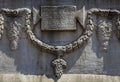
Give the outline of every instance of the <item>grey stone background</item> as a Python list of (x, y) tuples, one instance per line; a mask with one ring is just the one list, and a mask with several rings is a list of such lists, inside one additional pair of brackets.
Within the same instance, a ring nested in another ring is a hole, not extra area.
[[(3, 31), (5, 32), (2, 40), (0, 40), (0, 73), (3, 74), (13, 74), (20, 73), (26, 75), (41, 75), (45, 74), (49, 77), (53, 77), (53, 70), (50, 65), (51, 61), (55, 58), (55, 56), (51, 54), (46, 52), (42, 52), (42, 50), (35, 46), (30, 42), (26, 36), (24, 29), (22, 29), (19, 41), (19, 46), (18, 50), (12, 52), (9, 48), (9, 43), (6, 30)], [(99, 46), (96, 34), (96, 32), (94, 32), (93, 36), (92, 36), (88, 42), (88, 43), (85, 48), (82, 48), (70, 53), (70, 55), (64, 57), (64, 58), (68, 63), (67, 69), (65, 70), (65, 74), (103, 74), (116, 75), (120, 75), (120, 59), (119, 61), (120, 55), (120, 44), (115, 35), (113, 31), (113, 33), (110, 42), (108, 53), (104, 53), (99, 51)], [(118, 9), (119, 11), (120, 5), (119, 7), (120, 1), (118, 0), (69, 0), (22, 0), (0, 0), (0, 8), (21, 8), (26, 7), (31, 9), (35, 8), (39, 10), (41, 5), (76, 5), (78, 10), (82, 10), (80, 16), (83, 21), (81, 22), (85, 23), (84, 22), (85, 11), (86, 11), (91, 8), (95, 8), (112, 9)], [(75, 31), (61, 31), (63, 32), (57, 31), (53, 32), (43, 31), (40, 30), (40, 22), (36, 27), (32, 28), (37, 37), (41, 40), (49, 44), (56, 45), (63, 45), (69, 43), (73, 41), (78, 37), (79, 37), (82, 32), (82, 30), (81, 26), (77, 23), (77, 30)], [(21, 22), (24, 26), (24, 23), (19, 19), (15, 19)], [(8, 28), (8, 25), (6, 25), (6, 29)]]

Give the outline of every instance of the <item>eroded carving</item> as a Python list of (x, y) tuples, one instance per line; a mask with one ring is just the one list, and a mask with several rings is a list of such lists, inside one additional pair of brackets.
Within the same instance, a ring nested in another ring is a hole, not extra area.
[(109, 46), (109, 42), (112, 30), (112, 28), (114, 24), (113, 23), (116, 23), (117, 20), (116, 28), (117, 26), (117, 29), (115, 33), (116, 33), (118, 40), (120, 38), (120, 34), (119, 29), (120, 24), (118, 18), (119, 20), (120, 12), (117, 10), (103, 9), (92, 8), (94, 9), (90, 9), (89, 11), (91, 11), (93, 15), (99, 16), (100, 17), (105, 18), (110, 21), (112, 21), (112, 23), (108, 23), (105, 22), (99, 23), (98, 28), (98, 32), (99, 38), (101, 45), (101, 49), (106, 52), (107, 52), (108, 46)]
[(115, 33), (119, 41), (120, 41), (120, 24), (119, 17), (116, 24), (116, 28)]
[[(4, 19), (3, 15), (8, 17), (12, 17), (10, 18), (13, 19), (16, 17), (21, 17), (19, 16), (24, 17), (25, 14), (26, 16), (26, 13), (30, 11), (28, 8), (26, 8), (12, 9), (2, 8), (0, 14), (0, 39), (3, 33), (4, 28), (4, 24), (2, 23), (4, 23)], [(21, 24), (17, 23), (18, 22), (14, 20), (14, 21), (11, 22), (9, 27), (7, 27), (7, 35), (10, 42), (10, 49), (12, 50), (16, 50), (18, 47), (19, 33), (20, 29), (20, 25)]]
[[(74, 41), (73, 42), (66, 45), (60, 46), (55, 46), (47, 44), (36, 38), (36, 37), (32, 31), (31, 27), (30, 26), (30, 14), (29, 12), (26, 16), (26, 32), (29, 38), (34, 44), (47, 51), (54, 52), (55, 55), (57, 56), (61, 56), (65, 55), (66, 52), (69, 53), (75, 50), (76, 49), (81, 48), (89, 39), (92, 35), (94, 30), (94, 25), (92, 17), (92, 13), (90, 12), (88, 12), (87, 15), (86, 29), (85, 30), (81, 36), (79, 37)], [(59, 79), (63, 73), (63, 68), (64, 70), (63, 66), (66, 66), (67, 63), (63, 60), (61, 59), (57, 59), (52, 62), (53, 66), (55, 69), (55, 74)]]
[[(26, 31), (28, 36), (33, 43), (37, 45), (41, 48), (46, 49), (44, 50), (51, 51), (56, 53), (60, 52), (58, 53), (62, 53), (59, 55), (63, 55), (63, 53), (70, 52), (71, 52), (75, 49), (80, 48), (80, 46), (84, 46), (83, 45), (91, 36), (94, 30), (94, 25), (93, 20), (91, 15), (92, 15), (89, 11), (87, 18), (86, 28), (83, 34), (77, 39), (71, 43), (67, 44), (68, 45), (58, 46), (54, 46), (47, 44), (36, 38), (36, 37), (32, 31), (30, 25), (29, 20), (30, 22), (29, 14), (26, 20), (26, 29), (27, 27)], [(58, 55), (57, 53), (56, 55)]]
[[(72, 52), (77, 49), (82, 47), (89, 39), (92, 35), (95, 28), (92, 15), (95, 14), (95, 15), (99, 15), (105, 17), (109, 15), (110, 13), (110, 17), (115, 15), (120, 14), (120, 12), (116, 10), (107, 10), (95, 9), (91, 9), (87, 12), (86, 25), (85, 25), (86, 27), (82, 35), (72, 42), (68, 44), (60, 46), (56, 46), (50, 45), (41, 41), (42, 40), (37, 39), (37, 38), (32, 31), (31, 24), (31, 10), (24, 8), (20, 8), (22, 9), (2, 9), (3, 14), (4, 14), (11, 17), (16, 17), (24, 15), (25, 19), (25, 24), (26, 32), (29, 38), (33, 43), (41, 48), (42, 48), (47, 51), (54, 52), (55, 55), (58, 56), (63, 56), (68, 54), (64, 54), (67, 52), (68, 53)], [(65, 60), (59, 58), (52, 61), (52, 65), (55, 70), (54, 70), (55, 72), (55, 74), (59, 79), (63, 73), (64, 70), (62, 69), (65, 69), (67, 65), (67, 61), (66, 63)], [(19, 35), (18, 29), (19, 27), (18, 28), (18, 23), (15, 23), (15, 22), (11, 24), (10, 31), (12, 30), (12, 32), (10, 32), (10, 36), (9, 38), (13, 37), (11, 38), (14, 38), (9, 40), (11, 41), (13, 45), (11, 45), (12, 50), (13, 49), (17, 49), (17, 43)], [(99, 23), (99, 31), (102, 31), (100, 35), (100, 38), (102, 34), (103, 35), (106, 37), (101, 37), (106, 40), (105, 42), (106, 43), (106, 41), (109, 41), (110, 38), (109, 38), (111, 34), (111, 29), (112, 25), (111, 24), (107, 24), (107, 26), (101, 23), (100, 25)], [(108, 46), (108, 43), (107, 46), (105, 44), (103, 49), (105, 49), (106, 50)], [(109, 30), (110, 31), (106, 30), (109, 26)], [(13, 32), (15, 33), (12, 33)]]
[(12, 50), (16, 50), (18, 47), (19, 34), (20, 28), (20, 23), (19, 25), (16, 21), (12, 23), (11, 22), (9, 28), (7, 30), (7, 35), (10, 42), (10, 49)]
[(99, 16), (106, 17), (110, 17), (110, 18), (115, 16), (119, 17), (118, 16), (120, 13), (118, 10), (105, 9), (93, 8), (88, 11), (92, 12), (92, 14)]
[(3, 18), (2, 14), (0, 14), (0, 39), (1, 39), (3, 34), (4, 28), (4, 16)]
[(76, 30), (76, 21), (75, 16), (76, 6), (75, 6), (69, 5), (71, 6), (41, 6), (41, 19), (42, 17), (41, 24), (41, 30), (50, 30), (55, 31), (58, 30), (56, 31), (63, 30)]
[(100, 21), (98, 25), (98, 36), (101, 48), (102, 51), (107, 52), (109, 44), (110, 36), (111, 38), (112, 28), (112, 24), (110, 23), (105, 22), (107, 21)]
[(59, 78), (60, 78), (64, 71), (65, 68), (66, 70), (67, 62), (65, 60), (58, 58), (60, 59), (56, 59), (52, 61), (52, 66), (54, 69), (55, 75)]

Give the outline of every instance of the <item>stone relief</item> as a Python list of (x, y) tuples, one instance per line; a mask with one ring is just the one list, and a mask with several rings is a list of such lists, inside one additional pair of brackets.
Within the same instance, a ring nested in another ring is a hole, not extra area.
[(116, 24), (116, 30), (115, 31), (117, 32), (115, 32), (118, 39), (120, 42), (120, 24), (119, 17)]
[[(64, 64), (66, 65), (64, 66), (67, 66), (65, 62), (65, 60), (61, 59), (62, 56), (67, 55), (64, 53), (69, 53), (75, 51), (73, 50), (81, 48), (85, 43), (86, 45), (86, 43), (92, 35), (94, 30), (94, 25), (92, 15), (92, 13), (90, 12), (87, 13), (86, 28), (82, 35), (76, 39), (76, 40), (71, 43), (61, 46), (55, 46), (47, 44), (36, 38), (36, 37), (32, 31), (31, 27), (30, 26), (30, 17), (28, 14), (28, 18), (26, 20), (26, 25), (27, 23), (26, 27), (26, 31), (29, 38), (34, 44), (47, 51), (50, 51), (51, 52), (58, 57), (59, 57), (59, 58), (53, 61), (52, 64), (53, 64), (52, 67), (54, 67), (55, 71), (55, 74), (59, 79), (63, 73), (64, 70), (62, 70), (66, 68), (63, 68)], [(64, 61), (64, 63), (62, 62)]]
[[(58, 58), (59, 56), (59, 58), (53, 61), (52, 63), (55, 70), (53, 71), (55, 71), (55, 75), (59, 78), (60, 78), (64, 70), (62, 69), (64, 69), (63, 66), (65, 65), (65, 68), (67, 66), (64, 60), (60, 58), (60, 57), (66, 55), (63, 53), (69, 53), (75, 50), (76, 49), (81, 48), (91, 36), (92, 35), (95, 28), (95, 25), (93, 19), (93, 15), (96, 15), (104, 17), (111, 18), (115, 16), (119, 16), (118, 15), (120, 12), (116, 10), (112, 10), (96, 9), (90, 9), (89, 11), (88, 9), (86, 20), (85, 30), (81, 36), (79, 37), (74, 41), (73, 42), (66, 45), (60, 46), (54, 46), (47, 44), (36, 38), (36, 37), (29, 26), (28, 27), (30, 28), (27, 28), (27, 32), (28, 36), (33, 43), (37, 45), (41, 48), (47, 51), (55, 52), (54, 53)], [(98, 25), (99, 29), (98, 28), (99, 34), (98, 32), (99, 36), (99, 39), (100, 37), (103, 43), (101, 43), (101, 44), (103, 51), (105, 51), (106, 52), (108, 48), (109, 44), (108, 42), (109, 42), (112, 30), (112, 24), (110, 23), (102, 22)], [(63, 64), (62, 62), (63, 60), (65, 64)], [(62, 61), (60, 61), (61, 59)]]
[[(32, 31), (30, 27), (31, 26), (27, 26), (27, 32), (28, 36), (33, 43), (44, 49), (48, 51), (53, 51), (51, 52), (60, 53), (55, 55), (60, 55), (61, 57), (64, 53), (73, 51), (73, 50), (81, 47), (91, 36), (94, 30), (94, 25), (93, 20), (91, 16), (91, 13), (88, 13), (86, 27), (86, 29), (82, 35), (74, 41), (73, 42), (66, 45), (60, 46), (53, 46), (45, 43), (40, 40), (38, 40)], [(29, 19), (25, 21), (28, 21), (26, 23), (26, 24), (29, 23), (28, 20), (31, 20)]]
[(2, 14), (0, 14), (0, 39), (1, 39), (3, 34), (4, 28), (4, 18)]
[[(111, 10), (95, 9), (91, 9), (87, 11), (86, 18), (86, 24), (82, 27), (86, 27), (82, 35), (80, 36), (75, 40), (71, 43), (64, 45), (56, 46), (50, 45), (46, 43), (45, 43), (38, 39), (32, 31), (31, 24), (31, 10), (27, 8), (13, 9), (9, 9), (3, 8), (1, 9), (0, 20), (0, 39), (3, 33), (4, 27), (4, 17), (3, 15), (14, 18), (17, 17), (24, 17), (25, 21), (25, 26), (26, 33), (28, 37), (32, 42), (33, 44), (38, 46), (46, 51), (50, 51), (51, 52), (56, 56), (57, 56), (57, 59), (53, 60), (52, 63), (51, 63), (54, 70), (55, 75), (59, 78), (60, 78), (64, 71), (64, 70), (67, 66), (67, 62), (61, 58), (63, 56), (68, 54), (64, 54), (66, 53), (70, 53), (77, 49), (81, 48), (89, 39), (92, 35), (95, 29), (94, 18), (93, 20), (93, 15), (98, 15), (104, 17), (109, 17), (118, 16), (120, 13), (119, 11), (115, 10)], [(98, 34), (101, 41), (102, 39), (102, 49), (106, 52), (109, 44), (108, 43), (110, 39), (112, 28), (112, 24), (104, 22), (100, 22), (98, 26)], [(13, 21), (10, 25), (10, 26), (7, 32), (8, 32), (8, 37), (10, 42), (10, 46), (11, 50), (16, 50), (18, 48), (19, 32), (19, 31), (21, 24), (20, 25), (17, 21)], [(117, 28), (119, 31), (119, 27), (120, 23), (118, 23), (117, 26), (118, 26)], [(76, 17), (75, 17), (76, 19), (78, 18)], [(75, 11), (74, 13), (76, 13)]]
[(100, 45), (100, 49), (104, 52), (108, 52), (107, 51), (109, 45), (109, 41), (112, 33), (112, 24), (110, 23), (105, 22), (107, 21), (100, 21), (98, 25), (98, 29), (97, 34), (98, 32), (98, 37)]
[[(104, 9), (98, 9), (95, 8), (88, 10), (91, 11), (93, 15), (98, 16), (102, 18), (104, 18), (110, 21), (108, 22), (105, 20), (100, 20), (98, 23), (98, 25), (95, 25), (98, 27), (98, 31), (97, 32), (100, 45), (100, 49), (104, 52), (107, 52), (108, 50), (108, 46), (110, 45), (109, 42), (112, 34), (114, 22), (115, 24), (117, 20), (117, 22), (116, 27), (119, 28), (119, 24), (118, 20), (120, 13), (118, 10), (114, 10)], [(118, 39), (119, 39), (119, 34), (118, 30), (116, 28), (117, 31), (116, 31)]]
[(63, 72), (67, 65), (67, 62), (65, 60), (61, 59), (58, 58), (58, 59), (53, 60), (52, 62), (52, 66), (55, 72), (55, 76), (59, 78), (60, 78), (63, 73)]
[[(4, 20), (4, 16), (11, 17), (9, 18), (13, 19), (17, 17), (24, 17), (24, 14), (25, 16), (27, 12), (30, 11), (29, 9), (25, 8), (15, 9), (11, 9), (3, 8), (1, 9), (0, 20), (0, 38), (1, 38), (3, 33), (4, 27), (4, 22), (5, 24)], [(7, 29), (7, 35), (10, 42), (10, 49), (12, 50), (16, 50), (18, 47), (19, 33), (21, 27), (21, 23), (20, 25), (17, 21), (13, 20), (14, 21), (9, 21), (11, 22), (9, 27), (5, 28)], [(5, 21), (7, 21), (6, 19)]]
[(18, 47), (19, 34), (20, 28), (20, 23), (19, 25), (16, 21), (12, 23), (11, 23), (8, 29), (7, 30), (7, 35), (10, 42), (10, 46), (11, 50), (16, 50)]

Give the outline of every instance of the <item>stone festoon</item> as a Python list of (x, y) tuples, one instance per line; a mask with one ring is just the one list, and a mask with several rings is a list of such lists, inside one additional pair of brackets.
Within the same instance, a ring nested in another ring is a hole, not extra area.
[[(67, 55), (71, 52), (82, 47), (89, 39), (92, 35), (94, 31), (96, 25), (94, 21), (93, 16), (99, 15), (98, 16), (106, 18), (107, 17), (111, 18), (115, 16), (115, 17), (119, 17), (120, 13), (118, 10), (113, 10), (95, 9), (91, 9), (87, 11), (86, 23), (82, 26), (86, 28), (85, 29), (81, 36), (75, 38), (77, 39), (74, 41), (65, 45), (60, 45), (56, 46), (50, 45), (38, 39), (32, 31), (32, 30), (31, 26), (35, 26), (31, 24), (31, 10), (27, 8), (11, 9), (2, 8), (0, 11), (0, 39), (2, 38), (4, 27), (4, 23), (6, 19), (5, 20), (4, 16), (11, 17), (9, 18), (13, 19), (17, 17), (23, 17), (25, 22), (25, 25), (23, 26), (15, 20), (12, 21), (7, 29), (8, 38), (10, 42), (10, 49), (12, 50), (16, 50), (18, 47), (18, 42), (21, 28), (24, 27), (26, 31), (25, 31), (27, 35), (32, 42), (34, 44), (45, 50), (46, 52), (49, 51), (56, 55), (57, 57), (57, 59), (53, 60), (51, 64), (54, 69), (54, 72), (57, 77), (60, 78), (64, 71), (64, 70), (67, 66), (67, 62), (61, 58), (62, 56)], [(41, 30), (52, 30), (57, 31), (62, 30), (60, 31), (67, 30), (76, 30), (76, 24), (77, 16), (75, 15), (76, 13), (76, 7), (74, 6), (42, 6), (41, 9), (41, 15), (40, 19), (42, 19), (41, 24)], [(100, 40), (102, 47), (103, 51), (107, 51), (108, 45), (109, 47), (109, 42), (112, 30), (112, 26), (114, 26), (110, 23), (105, 22), (107, 21), (100, 21), (98, 25), (98, 35), (101, 41)], [(116, 26), (119, 33), (120, 30), (120, 25), (119, 20), (116, 19)], [(118, 38), (119, 40), (119, 37)], [(65, 54), (66, 53), (68, 54)]]

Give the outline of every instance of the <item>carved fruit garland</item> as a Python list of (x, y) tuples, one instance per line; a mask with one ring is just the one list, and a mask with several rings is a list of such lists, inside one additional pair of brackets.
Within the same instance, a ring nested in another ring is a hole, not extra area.
[[(13, 19), (16, 17), (21, 17), (25, 15), (23, 14), (27, 14), (25, 13), (30, 11), (30, 10), (26, 8), (14, 9), (12, 9), (2, 8), (0, 12), (1, 12), (0, 15), (0, 40), (2, 38), (4, 27), (4, 19), (2, 15), (9, 17)], [(16, 50), (18, 47), (19, 34), (20, 28), (20, 24), (17, 23), (17, 21), (13, 21), (11, 22), (9, 27), (7, 27), (7, 33), (8, 31), (7, 35), (10, 43), (10, 49), (12, 50)]]
[(66, 64), (65, 60), (61, 59), (60, 57), (64, 55), (64, 53), (69, 52), (67, 53), (71, 52), (76, 49), (80, 48), (86, 43), (93, 33), (94, 29), (94, 26), (92, 17), (92, 13), (90, 12), (88, 12), (87, 19), (86, 29), (82, 35), (77, 39), (71, 43), (67, 44), (68, 45), (58, 46), (54, 46), (47, 44), (36, 38), (36, 37), (32, 31), (30, 25), (30, 13), (27, 14), (26, 19), (26, 31), (28, 36), (33, 43), (37, 45), (41, 48), (48, 51), (54, 52), (58, 57), (59, 58), (52, 61), (52, 66), (55, 70), (55, 74), (59, 79), (61, 76), (62, 75), (67, 63)]
[(1, 39), (3, 34), (4, 28), (4, 16), (3, 18), (2, 14), (0, 14), (0, 39)]
[[(41, 48), (47, 51), (49, 51), (54, 52), (57, 57), (58, 55), (58, 59), (53, 60), (51, 64), (52, 64), (52, 66), (55, 70), (55, 74), (59, 79), (63, 73), (65, 68), (66, 68), (67, 64), (67, 62), (65, 60), (61, 59), (61, 56), (67, 55), (64, 53), (68, 52), (67, 53), (71, 52), (76, 49), (81, 48), (89, 39), (93, 33), (95, 27), (94, 26), (92, 15), (95, 14), (103, 16), (108, 16), (109, 12), (111, 15), (114, 14), (119, 13), (120, 15), (120, 12), (116, 10), (110, 11), (112, 10), (107, 10), (93, 9), (89, 10), (87, 14), (86, 27), (86, 28), (82, 35), (74, 41), (73, 42), (66, 45), (60, 46), (54, 46), (47, 44), (36, 38), (36, 37), (32, 31), (31, 28), (31, 19), (30, 21), (31, 15), (31, 10), (30, 10), (26, 8), (22, 8), (18, 9), (1, 9), (3, 14), (7, 15), (8, 16), (15, 17), (22, 16), (24, 13), (25, 17), (25, 22), (26, 32), (28, 36), (33, 43), (37, 45)], [(16, 44), (18, 40), (19, 31), (18, 33), (17, 30), (17, 25), (18, 27), (17, 23), (13, 22), (10, 28), (12, 30), (14, 30), (10, 32), (11, 35), (11, 32), (15, 32), (12, 34), (12, 38), (15, 38), (13, 39), (15, 40), (11, 39), (11, 42), (12, 40), (14, 46), (13, 49), (16, 49)], [(4, 25), (3, 26), (4, 19), (1, 13), (0, 18), (0, 38), (3, 33)]]
[[(73, 51), (74, 50), (82, 47), (89, 39), (93, 33), (95, 27), (94, 26), (92, 15), (99, 15), (104, 17), (109, 16), (110, 13), (110, 16), (113, 16), (117, 14), (120, 14), (120, 12), (116, 10), (108, 10), (94, 9), (90, 9), (87, 14), (86, 27), (86, 28), (82, 35), (74, 41), (73, 42), (66, 45), (60, 46), (54, 46), (47, 44), (36, 38), (36, 37), (32, 31), (30, 25), (30, 13), (27, 14), (26, 21), (26, 25), (27, 29), (26, 27), (27, 34), (30, 39), (34, 44), (39, 46), (41, 48), (47, 51), (54, 52), (56, 56), (57, 55), (58, 57), (59, 58), (52, 61), (52, 66), (55, 70), (55, 74), (59, 79), (63, 73), (64, 70), (67, 64), (67, 62), (66, 62), (62, 59), (60, 57), (65, 55), (67, 55), (63, 53), (68, 53)], [(111, 29), (109, 33), (111, 34)]]
[(32, 31), (30, 25), (30, 18), (29, 14), (27, 18), (26, 16), (26, 25), (27, 29), (26, 29), (28, 36), (33, 43), (37, 45), (43, 49), (48, 50), (46, 51), (51, 51), (59, 54), (55, 54), (58, 55), (62, 56), (64, 53), (73, 51), (73, 50), (82, 47), (80, 46), (84, 46), (83, 45), (91, 36), (94, 30), (94, 26), (92, 16), (91, 18), (91, 13), (88, 13), (88, 17), (86, 18), (88, 18), (85, 32), (77, 39), (71, 43), (67, 44), (68, 45), (58, 46), (54, 46), (47, 44), (36, 38), (36, 37)]
[[(98, 36), (100, 37), (98, 37), (101, 43), (100, 42), (103, 51), (106, 52), (108, 51), (109, 42), (112, 32), (112, 28), (113, 26), (110, 22), (108, 23), (107, 24), (105, 20), (104, 22), (99, 24), (98, 27)], [(120, 12), (117, 10), (112, 10), (106, 9), (108, 10), (103, 9), (99, 9), (93, 8), (94, 9), (90, 9), (90, 10), (94, 15), (103, 17), (110, 20), (111, 19), (113, 23), (113, 21), (117, 21), (116, 28), (117, 26), (117, 31), (115, 32), (117, 36), (118, 39), (120, 39), (120, 23), (119, 18)], [(115, 18), (115, 20), (112, 19)]]

